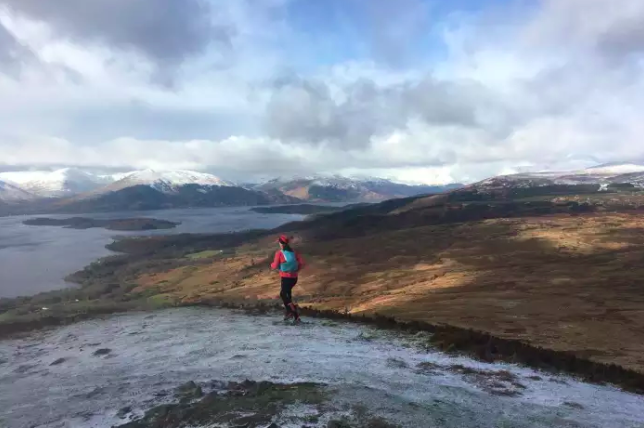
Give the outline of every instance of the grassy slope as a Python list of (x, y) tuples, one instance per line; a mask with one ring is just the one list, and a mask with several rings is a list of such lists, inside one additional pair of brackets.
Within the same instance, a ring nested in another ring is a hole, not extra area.
[[(393, 316), (402, 320), (419, 320), (487, 331), (499, 337), (520, 339), (535, 345), (558, 350), (568, 350), (597, 361), (617, 364), (644, 372), (644, 297), (639, 280), (644, 272), (644, 219), (635, 214), (590, 214), (581, 216), (558, 215), (547, 217), (488, 220), (457, 224), (420, 227), (355, 238), (308, 242), (303, 235), (297, 244), (310, 264), (295, 291), (300, 305), (323, 309)], [(155, 289), (181, 302), (194, 303), (216, 299), (274, 299), (279, 291), (277, 278), (267, 271), (268, 255), (274, 247), (270, 240), (265, 239), (236, 248), (235, 254), (203, 264), (188, 263), (175, 269), (139, 276), (137, 291)]]

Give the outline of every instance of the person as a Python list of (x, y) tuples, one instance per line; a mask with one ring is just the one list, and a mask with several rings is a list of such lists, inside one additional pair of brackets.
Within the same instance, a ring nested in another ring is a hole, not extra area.
[(305, 264), (300, 255), (291, 248), (290, 244), (290, 240), (287, 236), (283, 235), (277, 240), (280, 248), (275, 254), (273, 262), (271, 265), (271, 270), (279, 270), (281, 281), (281, 289), (280, 296), (285, 307), (285, 320), (293, 319), (296, 323), (300, 322), (300, 317), (296, 306), (292, 300), (292, 290), (298, 281), (299, 272), (304, 268)]

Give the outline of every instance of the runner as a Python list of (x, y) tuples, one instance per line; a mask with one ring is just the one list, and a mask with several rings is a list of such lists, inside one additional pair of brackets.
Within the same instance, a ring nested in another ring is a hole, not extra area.
[(280, 296), (283, 301), (285, 308), (285, 321), (293, 318), (295, 323), (300, 323), (300, 317), (296, 306), (292, 300), (292, 289), (297, 284), (299, 271), (303, 269), (305, 265), (299, 254), (294, 251), (290, 245), (290, 240), (286, 235), (281, 235), (277, 242), (281, 248), (275, 254), (273, 263), (271, 265), (271, 270), (279, 270), (281, 279), (281, 289)]

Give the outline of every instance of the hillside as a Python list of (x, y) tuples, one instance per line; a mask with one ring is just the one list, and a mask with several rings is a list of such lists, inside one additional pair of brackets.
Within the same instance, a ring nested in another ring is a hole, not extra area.
[[(537, 346), (567, 352), (599, 362), (612, 363), (643, 372), (644, 332), (644, 298), (639, 287), (644, 256), (644, 226), (641, 209), (606, 212), (572, 202), (563, 204), (510, 203), (491, 206), (478, 204), (457, 206), (417, 199), (351, 213), (347, 212), (281, 228), (280, 232), (290, 233), (310, 264), (296, 293), (301, 305), (356, 314), (382, 314), (402, 320), (416, 320), (486, 331), (497, 337), (524, 341)], [(177, 267), (140, 275), (137, 280), (140, 290), (150, 290), (187, 303), (213, 299), (273, 299), (276, 292), (276, 279), (266, 272), (267, 257), (274, 248), (273, 238), (260, 238), (237, 242), (229, 257), (211, 259), (205, 264), (180, 261)], [(208, 250), (225, 244), (212, 241), (192, 241), (186, 237), (171, 243), (188, 251)], [(122, 242), (115, 248), (126, 249), (128, 243)], [(147, 252), (139, 241), (137, 251)]]
[(186, 184), (174, 188), (173, 192), (164, 192), (148, 185), (138, 185), (125, 187), (121, 189), (108, 192), (103, 192), (76, 198), (58, 201), (51, 205), (52, 212), (73, 213), (142, 210), (152, 210), (161, 209), (236, 206), (249, 206), (298, 203), (297, 199), (280, 194), (272, 194), (231, 186), (206, 186), (195, 184)]

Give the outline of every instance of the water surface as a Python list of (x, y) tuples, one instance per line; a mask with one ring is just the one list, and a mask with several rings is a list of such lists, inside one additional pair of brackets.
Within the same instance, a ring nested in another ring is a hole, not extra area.
[(0, 297), (15, 297), (63, 288), (72, 286), (63, 280), (69, 274), (79, 270), (99, 258), (111, 254), (104, 246), (111, 242), (114, 236), (128, 236), (158, 234), (197, 233), (214, 233), (252, 229), (264, 229), (273, 228), (287, 222), (303, 219), (301, 215), (271, 214), (259, 214), (245, 208), (216, 208), (84, 214), (78, 216), (103, 219), (116, 218), (149, 217), (182, 223), (177, 228), (168, 230), (127, 232), (111, 231), (99, 228), (81, 230), (52, 226), (26, 226), (21, 223), (26, 219), (36, 217), (67, 218), (72, 215), (48, 215), (0, 217)]

